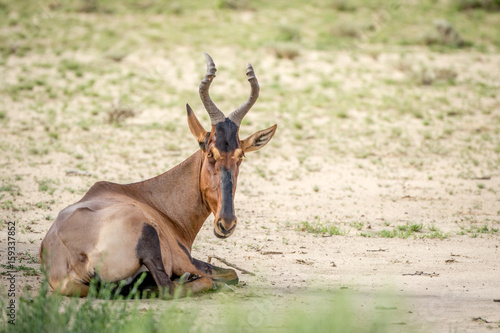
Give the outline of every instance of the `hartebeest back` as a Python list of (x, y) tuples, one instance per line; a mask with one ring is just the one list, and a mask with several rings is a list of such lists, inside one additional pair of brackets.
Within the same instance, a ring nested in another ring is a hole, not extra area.
[(96, 277), (107, 282), (131, 280), (140, 272), (148, 270), (161, 290), (165, 290), (172, 294), (179, 284), (175, 279), (188, 274), (192, 277), (182, 286), (185, 291), (196, 292), (212, 289), (215, 282), (238, 283), (238, 278), (234, 270), (219, 268), (191, 257), (191, 248), (196, 235), (211, 212), (214, 216), (214, 234), (220, 238), (227, 238), (234, 232), (237, 222), (234, 207), (234, 197), (240, 165), (245, 154), (263, 147), (271, 140), (276, 131), (277, 125), (255, 133), (244, 140), (239, 139), (239, 130), (242, 120), (258, 98), (259, 88), (252, 66), (248, 64), (246, 73), (251, 86), (250, 98), (226, 118), (210, 98), (209, 88), (217, 70), (209, 54), (205, 54), (207, 62), (207, 72), (199, 87), (200, 96), (204, 106), (209, 114), (212, 126), (210, 131), (206, 131), (200, 123), (188, 104), (187, 115), (189, 128), (201, 148), (181, 164), (158, 176), (141, 182), (125, 185), (106, 182), (99, 182), (93, 185), (80, 201), (62, 210), (42, 241), (39, 258), (47, 271), (50, 285), (62, 294), (86, 296), (91, 278)]

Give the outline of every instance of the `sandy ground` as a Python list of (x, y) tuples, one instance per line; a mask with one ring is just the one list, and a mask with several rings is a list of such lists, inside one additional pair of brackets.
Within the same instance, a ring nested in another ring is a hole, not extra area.
[[(365, 309), (397, 308), (397, 319), (393, 323), (406, 323), (405, 329), (395, 325), (395, 331), (404, 331), (412, 329), (430, 332), (467, 332), (488, 331), (490, 327), (498, 327), (500, 308), (498, 301), (500, 290), (498, 281), (500, 277), (499, 248), (499, 239), (497, 235), (474, 238), (460, 236), (451, 236), (443, 240), (430, 239), (369, 238), (356, 236), (356, 231), (351, 228), (347, 236), (312, 235), (283, 227), (283, 214), (291, 220), (296, 212), (286, 216), (293, 207), (285, 207), (294, 200), (283, 200), (283, 207), (278, 210), (266, 208), (257, 203), (254, 209), (242, 208), (239, 213), (259, 216), (238, 230), (234, 244), (231, 240), (224, 242), (213, 239), (210, 228), (205, 228), (200, 235), (199, 247), (193, 255), (203, 258), (213, 253), (257, 274), (257, 276), (240, 275), (244, 283), (275, 295), (283, 295), (285, 305), (290, 298), (312, 288), (324, 288), (326, 294), (334, 295), (346, 287), (360, 298), (358, 306)], [(359, 201), (361, 206), (359, 214), (369, 221), (388, 220), (395, 224), (412, 220), (425, 220), (442, 221), (452, 214), (453, 204), (449, 202), (431, 208), (427, 211), (421, 207), (429, 204), (426, 194), (438, 190), (439, 186), (427, 181), (392, 180), (393, 188), (390, 195), (383, 190), (366, 191), (353, 200)], [(329, 184), (348, 181), (353, 186), (368, 187), (371, 181), (351, 171), (344, 174), (338, 169), (326, 175), (337, 175), (324, 180)], [(324, 207), (336, 206), (335, 200), (342, 202), (343, 197), (324, 201), (309, 202), (309, 211), (318, 212)], [(271, 186), (258, 200), (272, 200), (283, 189), (280, 185)], [(443, 222), (440, 226), (443, 230), (453, 230), (455, 226)], [(379, 228), (378, 223), (372, 223), (367, 231)], [(384, 300), (376, 297), (385, 294), (393, 296)], [(408, 192), (417, 199), (407, 200)], [(492, 323), (489, 324), (474, 318), (481, 318)]]
[[(493, 136), (499, 135), (491, 121), (498, 112), (469, 114), (450, 125), (457, 131), (438, 143), (447, 150), (442, 154), (429, 152), (419, 130), (426, 127), (421, 120), (400, 117), (379, 127), (366, 125), (360, 110), (351, 110), (346, 121), (324, 122), (330, 116), (318, 110), (308, 121), (303, 113), (270, 112), (271, 116), (263, 117), (263, 112), (276, 106), (273, 98), (265, 97), (257, 112), (250, 116), (245, 135), (276, 122), (280, 125), (274, 142), (262, 151), (248, 156), (241, 169), (235, 205), (240, 223), (234, 235), (225, 241), (213, 237), (210, 217), (195, 241), (193, 256), (203, 260), (214, 254), (257, 275), (240, 274), (241, 282), (234, 292), (199, 296), (195, 302), (211, 306), (228, 297), (241, 298), (259, 320), (251, 324), (255, 327), (273, 327), (263, 304), (251, 300), (254, 294), (272, 303), (272, 307), (287, 307), (294, 301), (314, 303), (346, 292), (354, 295), (355, 307), (374, 312), (395, 313), (394, 331), (455, 332), (474, 332), (498, 330), (500, 313), (500, 271), (499, 198), (500, 180), (498, 168), (482, 161), (499, 161), (490, 148), (484, 157), (479, 149), (469, 155), (461, 153), (468, 143), (475, 147), (491, 144), (465, 138), (478, 128)], [(2, 264), (6, 259), (7, 221), (17, 221), (16, 251), (23, 265), (39, 268), (31, 257), (36, 257), (41, 240), (59, 211), (79, 199), (88, 187), (98, 179), (126, 183), (148, 178), (168, 169), (195, 151), (196, 143), (191, 139), (180, 105), (168, 109), (179, 126), (164, 139), (159, 131), (142, 132), (142, 125), (163, 120), (162, 107), (147, 109), (121, 127), (103, 126), (87, 129), (63, 130), (58, 141), (46, 141), (43, 111), (19, 112), (29, 102), (9, 101), (15, 112), (8, 112), (10, 122), (2, 126), (4, 139), (1, 169), (4, 184), (14, 183), (22, 195), (5, 194), (3, 201), (10, 198), (17, 209), (3, 209), (0, 254)], [(349, 66), (357, 68), (358, 74), (369, 68), (372, 74), (369, 82), (376, 84), (380, 72), (395, 79), (406, 74), (396, 67), (401, 63), (393, 53), (382, 54), (376, 59), (365, 57), (354, 60), (346, 53), (330, 61), (327, 53), (303, 53), (301, 62), (281, 61), (267, 54), (259, 60), (263, 90), (272, 79), (273, 66), (283, 85), (296, 83), (297, 91), (315, 82), (314, 69), (349, 79), (344, 89), (355, 89), (366, 80), (346, 70)], [(442, 55), (429, 63), (438, 66), (449, 63), (460, 63), (459, 73), (464, 81), (475, 77), (479, 70), (486, 74), (500, 63), (499, 57), (462, 55)], [(189, 98), (196, 99), (198, 60), (186, 60), (187, 74), (181, 77), (181, 86), (194, 92)], [(424, 227), (407, 238), (384, 238), (379, 231), (420, 223)], [(344, 235), (303, 232), (303, 220), (315, 226), (337, 226)], [(385, 132), (395, 126), (403, 127), (403, 137), (413, 139), (407, 151)], [(41, 276), (23, 276), (19, 273), (17, 288), (38, 289)], [(238, 77), (220, 81), (220, 87), (237, 87), (237, 93), (245, 96), (247, 87), (237, 85)], [(91, 176), (67, 173), (83, 160)], [(60, 147), (41, 155), (25, 153), (32, 147)], [(51, 179), (52, 194), (39, 190), (40, 179)], [(351, 137), (349, 131), (364, 131), (364, 126), (375, 133), (371, 136)], [(290, 122), (304, 120), (301, 137), (294, 136), (296, 129)], [(221, 62), (235, 56), (222, 50), (213, 57)], [(181, 138), (178, 150), (161, 150), (165, 145)], [(125, 65), (134, 68), (141, 56), (126, 59)], [(155, 68), (176, 68), (176, 62), (165, 61)], [(290, 71), (305, 73), (301, 82), (294, 81)], [(162, 308), (162, 302), (144, 301), (144, 306)], [(448, 124), (430, 125), (430, 131), (442, 131)], [(56, 111), (55, 122), (64, 122), (65, 114)], [(479, 165), (462, 162), (473, 157), (479, 160)], [(373, 86), (370, 94), (375, 101), (379, 89)], [(76, 104), (85, 102), (85, 96), (75, 96)], [(368, 157), (358, 155), (368, 146)], [(498, 96), (484, 103), (498, 103)], [(409, 63), (423, 56), (416, 53)], [(486, 233), (477, 231), (486, 225)], [(3, 81), (14, 80), (15, 74)]]

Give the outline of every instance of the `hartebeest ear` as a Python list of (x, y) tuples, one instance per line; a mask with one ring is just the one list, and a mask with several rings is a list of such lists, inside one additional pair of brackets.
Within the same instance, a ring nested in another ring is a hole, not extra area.
[(244, 152), (250, 152), (255, 151), (263, 147), (271, 140), (275, 133), (277, 128), (277, 123), (271, 127), (264, 130), (259, 131), (253, 134), (247, 138), (241, 141), (241, 146)]
[(203, 127), (198, 120), (191, 107), (187, 104), (186, 103), (188, 122), (189, 128), (191, 132), (196, 139), (201, 149), (205, 151), (206, 150), (205, 143), (206, 145), (206, 140), (208, 133)]

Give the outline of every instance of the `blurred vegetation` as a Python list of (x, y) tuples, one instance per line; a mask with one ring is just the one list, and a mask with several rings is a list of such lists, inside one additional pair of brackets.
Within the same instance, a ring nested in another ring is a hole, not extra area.
[[(488, 56), (495, 55), (500, 47), (500, 13), (497, 0), (429, 0), (409, 2), (372, 0), (254, 1), (250, 0), (176, 1), (145, 0), (137, 1), (85, 0), (0, 0), (0, 74), (0, 96), (5, 102), (0, 108), (0, 125), (11, 140), (0, 144), (8, 160), (35, 164), (52, 160), (58, 152), (69, 156), (70, 169), (94, 170), (97, 177), (117, 177), (113, 181), (136, 181), (133, 173), (127, 178), (114, 172), (115, 165), (103, 166), (103, 154), (92, 145), (97, 133), (111, 131), (97, 142), (111, 159), (137, 170), (144, 170), (146, 164), (151, 163), (155, 173), (173, 166), (172, 153), (194, 150), (193, 142), (178, 138), (188, 137), (181, 109), (186, 102), (199, 103), (196, 88), (204, 69), (202, 51), (211, 53), (225, 78), (215, 84), (211, 92), (221, 109), (229, 110), (240, 103), (247, 90), (241, 68), (245, 60), (251, 60), (263, 85), (262, 93), (252, 112), (243, 122), (248, 131), (279, 122), (280, 132), (263, 155), (273, 148), (293, 144), (295, 152), (273, 151), (287, 160), (297, 159), (300, 165), (286, 178), (296, 180), (321, 168), (309, 161), (311, 156), (354, 157), (377, 166), (393, 157), (406, 167), (421, 170), (432, 160), (455, 158), (462, 178), (475, 177), (477, 173), (496, 169), (499, 164), (498, 77), (486, 67), (496, 65)], [(62, 187), (61, 182), (48, 182), (39, 186), (39, 191), (52, 196)], [(2, 193), (6, 210), (17, 211), (27, 208), (16, 203), (9, 193)], [(86, 140), (84, 152), (75, 152), (74, 145)], [(262, 178), (273, 179), (272, 171), (260, 169)], [(471, 119), (476, 119), (486, 119), (470, 130)], [(67, 187), (69, 193), (85, 191), (85, 186), (78, 189)], [(467, 60), (482, 68), (468, 70)], [(254, 115), (264, 120), (258, 124), (251, 119)], [(26, 147), (20, 144), (9, 146), (13, 142), (27, 142)], [(199, 117), (206, 121), (206, 114), (199, 112)], [(115, 143), (121, 135), (123, 145)], [(219, 63), (221, 52), (227, 56)], [(148, 170), (139, 176), (151, 176)]]
[[(38, 293), (25, 293), (17, 300), (15, 325), (9, 324), (5, 310), (0, 315), (0, 331), (49, 333), (56, 332), (110, 332), (222, 332), (243, 332), (247, 331), (270, 332), (386, 332), (394, 325), (405, 325), (397, 315), (398, 311), (384, 312), (384, 307), (377, 306), (372, 310), (358, 309), (352, 296), (348, 290), (344, 292), (330, 292), (328, 298), (320, 291), (315, 294), (300, 294), (301, 301), (285, 308), (275, 308), (269, 298), (259, 297), (245, 301), (237, 298), (226, 298), (214, 309), (204, 309), (193, 299), (175, 299), (170, 301), (154, 300), (162, 303), (163, 310), (145, 309), (144, 305), (148, 304), (149, 300), (141, 300), (133, 293), (126, 297), (118, 296), (111, 286), (92, 281), (89, 296), (83, 299), (60, 296), (50, 291), (47, 281), (44, 279)], [(5, 309), (9, 300), (4, 292), (0, 292), (0, 306)], [(201, 295), (196, 298), (207, 298), (211, 295)], [(386, 298), (381, 297), (380, 302), (387, 302)], [(362, 314), (364, 320), (358, 320)]]
[[(495, 0), (463, 0), (455, 2), (431, 0), (411, 2), (374, 0), (368, 1), (327, 0), (303, 1), (252, 1), (248, 0), (180, 1), (145, 0), (141, 1), (81, 0), (67, 1), (63, 0), (15, 1), (1, 0), (0, 5), (0, 48), (4, 57), (13, 54), (21, 56), (29, 52), (44, 53), (49, 48), (56, 54), (68, 49), (86, 48), (106, 52), (118, 46), (122, 56), (146, 44), (152, 49), (167, 49), (184, 45), (201, 49), (229, 45), (250, 49), (265, 47), (284, 49), (283, 43), (294, 45), (298, 48), (329, 50), (350, 48), (359, 43), (379, 43), (397, 45), (422, 45), (433, 39), (428, 36), (436, 33), (433, 23), (436, 19), (444, 20), (453, 25), (467, 43), (458, 46), (468, 45), (481, 50), (500, 47), (500, 20), (499, 3)], [(116, 59), (120, 60), (120, 54), (112, 54)]]

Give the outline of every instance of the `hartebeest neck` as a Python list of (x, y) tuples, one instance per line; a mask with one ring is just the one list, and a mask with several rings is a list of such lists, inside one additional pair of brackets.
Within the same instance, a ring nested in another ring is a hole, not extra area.
[(210, 211), (203, 199), (200, 188), (200, 175), (203, 159), (203, 155), (201, 149), (187, 159), (172, 169), (154, 178), (138, 183), (129, 185), (137, 192), (140, 199), (162, 215), (164, 220), (160, 228), (166, 228), (175, 233), (185, 241), (187, 246), (190, 248), (203, 224), (210, 214)]

